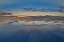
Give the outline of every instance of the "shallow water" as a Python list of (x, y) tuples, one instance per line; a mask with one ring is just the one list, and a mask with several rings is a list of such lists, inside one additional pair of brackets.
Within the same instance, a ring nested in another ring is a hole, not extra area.
[(0, 42), (64, 42), (64, 24), (52, 24), (54, 23), (48, 24), (42, 24), (36, 25), (38, 24), (33, 25), (35, 24), (31, 25), (33, 24), (30, 25), (30, 23), (26, 25), (27, 24), (23, 24), (15, 23), (10, 24), (6, 23), (8, 24), (0, 24)]

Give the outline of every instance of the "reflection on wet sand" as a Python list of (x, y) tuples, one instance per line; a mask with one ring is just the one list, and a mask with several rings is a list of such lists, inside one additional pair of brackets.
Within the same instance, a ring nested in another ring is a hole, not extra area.
[[(9, 24), (0, 24), (0, 42), (64, 42), (64, 24), (58, 24), (60, 23), (56, 24), (52, 24), (54, 23), (48, 24), (35, 24), (32, 22), (33, 23), (29, 22), (28, 22), (24, 24), (21, 24), (26, 21), (23, 21), (18, 23), (17, 22), (15, 23), (16, 22)], [(20, 23), (20, 24), (19, 25), (19, 23)], [(30, 25), (30, 23), (31, 23), (31, 24)]]

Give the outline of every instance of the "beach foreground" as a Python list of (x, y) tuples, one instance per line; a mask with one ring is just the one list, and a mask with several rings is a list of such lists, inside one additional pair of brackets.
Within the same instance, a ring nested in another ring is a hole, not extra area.
[(0, 42), (64, 42), (64, 27), (63, 29), (64, 25), (64, 24), (49, 24), (35, 25), (29, 25), (15, 24), (2, 24), (4, 25), (0, 25)]

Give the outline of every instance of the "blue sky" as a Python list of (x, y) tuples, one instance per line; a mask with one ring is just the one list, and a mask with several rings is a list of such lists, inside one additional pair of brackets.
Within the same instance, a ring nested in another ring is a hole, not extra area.
[(57, 6), (64, 5), (64, 0), (0, 0), (0, 10), (4, 10), (2, 11), (6, 10), (5, 11), (10, 10), (14, 11), (12, 10), (20, 10), (24, 7), (30, 7), (40, 9), (46, 8), (45, 9), (49, 8), (54, 9), (59, 7)]

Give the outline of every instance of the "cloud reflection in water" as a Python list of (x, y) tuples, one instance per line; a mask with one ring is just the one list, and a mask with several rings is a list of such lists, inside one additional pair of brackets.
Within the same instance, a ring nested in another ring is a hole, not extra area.
[[(38, 24), (40, 25), (34, 24), (36, 25), (32, 24), (34, 25), (29, 25), (30, 22), (27, 22), (25, 26), (25, 24), (20, 24), (18, 23), (14, 22), (10, 24), (0, 24), (0, 42), (64, 42), (64, 24), (52, 24), (54, 23), (48, 24), (40, 24), (42, 25)], [(23, 23), (23, 22), (22, 21), (22, 23)]]

